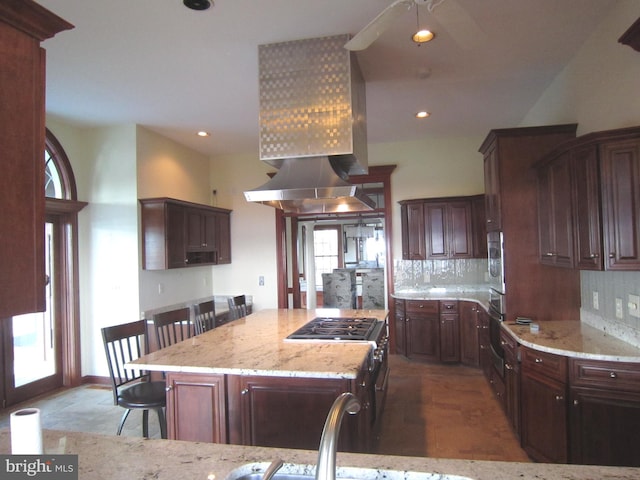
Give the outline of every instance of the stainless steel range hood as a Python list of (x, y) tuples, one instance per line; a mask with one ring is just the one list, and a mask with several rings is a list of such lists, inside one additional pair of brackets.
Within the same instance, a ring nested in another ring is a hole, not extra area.
[(259, 46), (260, 134), (260, 159), (279, 169), (275, 176), (263, 186), (245, 192), (245, 198), (252, 202), (258, 202), (290, 212), (309, 213), (368, 210), (375, 208), (375, 203), (357, 187), (348, 182), (348, 175), (368, 173), (366, 126), (366, 108), (365, 85), (354, 53), (343, 48), (349, 38), (348, 34)]
[(340, 173), (339, 159), (324, 157), (312, 157), (310, 158), (294, 158), (284, 159), (278, 172), (271, 180), (259, 188), (244, 192), (247, 200), (253, 202), (259, 202), (288, 212), (305, 213), (332, 213), (375, 209), (375, 202), (362, 192), (359, 188), (345, 180)]

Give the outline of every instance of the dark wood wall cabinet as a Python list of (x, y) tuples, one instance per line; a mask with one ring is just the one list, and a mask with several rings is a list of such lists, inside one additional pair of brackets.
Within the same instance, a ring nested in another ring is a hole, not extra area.
[(400, 201), (401, 211), (403, 259), (408, 260), (452, 259), (461, 258), (486, 258), (486, 231), (484, 227), (484, 220), (478, 221), (479, 216), (484, 216), (484, 195), (466, 197), (452, 197), (425, 199), (416, 199)]
[(538, 180), (539, 244), (540, 264), (588, 270), (640, 270), (640, 127), (634, 127), (588, 134), (564, 144), (548, 154), (537, 164)]
[(159, 270), (194, 266), (226, 264), (231, 263), (230, 210), (203, 205), (167, 198), (140, 199), (141, 209), (141, 219), (143, 242), (143, 268), (149, 270)]
[[(507, 286), (505, 298), (507, 320), (513, 320), (517, 316), (526, 316), (541, 321), (559, 317), (574, 318), (579, 317), (580, 299), (579, 273), (568, 269), (550, 269), (540, 263), (537, 253), (538, 245), (537, 179), (535, 165), (542, 158), (560, 145), (575, 138), (576, 124), (491, 130), (479, 149), (484, 158), (486, 213), (486, 227), (488, 231), (502, 231), (504, 241), (504, 270)], [(552, 171), (553, 189), (561, 195), (560, 184), (566, 176), (566, 171)], [(558, 227), (558, 236), (549, 238), (551, 242), (563, 248), (562, 228)], [(567, 214), (559, 209), (557, 216), (549, 220), (561, 226)], [(539, 298), (546, 298), (544, 303)]]
[(45, 50), (40, 47), (41, 42), (74, 26), (30, 0), (5, 0), (0, 3), (0, 102), (0, 113), (3, 177), (11, 181), (4, 181), (0, 194), (1, 209), (0, 222), (0, 263), (3, 272), (0, 278), (0, 318), (45, 310), (45, 285), (46, 281), (44, 253), (45, 196), (44, 188), (45, 114)]

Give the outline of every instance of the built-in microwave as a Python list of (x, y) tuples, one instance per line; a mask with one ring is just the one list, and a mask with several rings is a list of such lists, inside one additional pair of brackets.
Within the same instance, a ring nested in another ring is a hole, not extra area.
[(487, 233), (488, 260), (488, 268), (489, 284), (492, 289), (500, 293), (504, 294), (506, 290), (504, 271), (504, 254), (503, 233), (499, 231), (495, 231)]

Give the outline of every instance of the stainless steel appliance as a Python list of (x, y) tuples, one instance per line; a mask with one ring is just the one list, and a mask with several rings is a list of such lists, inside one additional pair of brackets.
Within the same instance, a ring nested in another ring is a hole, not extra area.
[(506, 313), (506, 286), (504, 270), (504, 238), (502, 232), (488, 232), (487, 236), (488, 256), (488, 270), (490, 289), (489, 313), (490, 319), (489, 329), (490, 333), (490, 344), (494, 368), (502, 378), (504, 375), (504, 352), (500, 340), (500, 324), (504, 320)]
[(386, 396), (389, 375), (388, 356), (388, 327), (386, 322), (370, 317), (316, 317), (286, 337), (286, 341), (351, 342), (367, 342), (371, 344), (369, 364), (369, 380), (367, 386), (369, 393), (369, 400), (373, 411), (372, 424), (379, 418), (383, 409)]
[(504, 242), (503, 233), (498, 231), (497, 231), (487, 233), (488, 261), (488, 266), (489, 284), (491, 288), (497, 292), (504, 294), (506, 293), (506, 288), (504, 270)]

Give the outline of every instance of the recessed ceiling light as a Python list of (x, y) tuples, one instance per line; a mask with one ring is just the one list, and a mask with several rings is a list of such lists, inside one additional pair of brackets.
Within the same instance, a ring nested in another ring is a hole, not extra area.
[(430, 41), (435, 37), (435, 34), (429, 30), (424, 29), (418, 31), (412, 36), (412, 40), (419, 45)]
[(420, 111), (415, 114), (416, 118), (426, 118), (430, 116), (430, 113), (426, 111)]
[(197, 135), (201, 137), (207, 137), (211, 135), (208, 132), (204, 131), (200, 131), (196, 133), (198, 134)]

